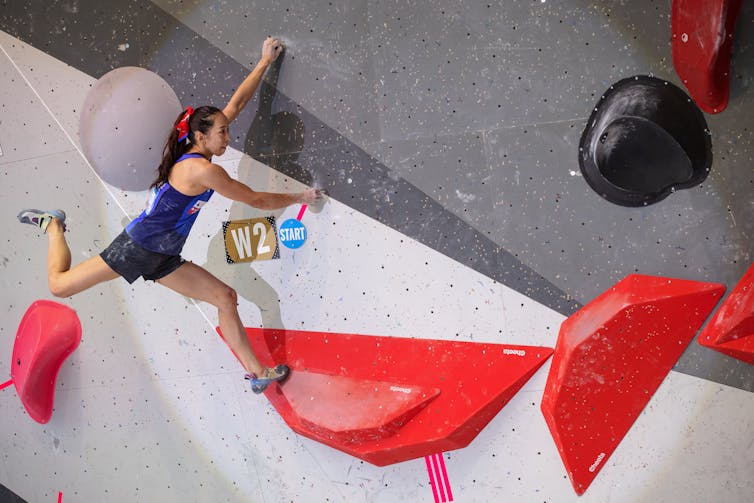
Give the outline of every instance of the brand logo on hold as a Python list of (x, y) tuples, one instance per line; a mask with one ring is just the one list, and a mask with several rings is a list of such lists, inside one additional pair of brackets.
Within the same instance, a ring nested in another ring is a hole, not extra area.
[(509, 349), (505, 348), (507, 349), (503, 349), (503, 354), (508, 355), (512, 355), (521, 356), (521, 357), (525, 356), (526, 352), (525, 350), (517, 349)]
[(603, 452), (598, 455), (598, 456), (594, 462), (589, 468), (589, 472), (595, 472), (597, 468), (604, 458), (605, 458), (606, 454)]
[(395, 386), (391, 386), (390, 389), (392, 391), (403, 392), (401, 393), (410, 394), (412, 391), (412, 389)]
[(187, 214), (192, 215), (199, 212), (202, 207), (207, 203), (207, 201), (199, 200), (201, 201), (196, 201), (194, 205), (189, 210)]

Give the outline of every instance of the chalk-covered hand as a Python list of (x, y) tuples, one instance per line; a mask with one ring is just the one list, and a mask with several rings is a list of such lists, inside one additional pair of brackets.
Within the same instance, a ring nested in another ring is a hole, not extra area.
[(265, 60), (269, 63), (275, 61), (284, 48), (283, 43), (279, 39), (268, 36), (263, 44), (262, 53), (262, 60)]
[(315, 189), (311, 188), (313, 189), (308, 189), (300, 193), (299, 198), (299, 202), (302, 204), (312, 204), (318, 201), (323, 197), (322, 193), (320, 189)]

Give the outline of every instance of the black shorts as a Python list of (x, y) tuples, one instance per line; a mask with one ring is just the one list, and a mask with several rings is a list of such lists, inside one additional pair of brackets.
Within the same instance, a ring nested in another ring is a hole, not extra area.
[(147, 250), (134, 241), (124, 229), (100, 255), (107, 265), (124, 278), (128, 283), (132, 283), (141, 276), (146, 280), (156, 280), (168, 275), (180, 267), (186, 261), (178, 255), (167, 255)]

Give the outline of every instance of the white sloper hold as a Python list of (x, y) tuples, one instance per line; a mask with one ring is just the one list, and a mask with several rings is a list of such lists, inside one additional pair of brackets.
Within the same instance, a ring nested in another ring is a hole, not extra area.
[(175, 120), (182, 108), (177, 96), (170, 86), (159, 75), (140, 67), (122, 67), (108, 72), (96, 82), (86, 97), (79, 124), (79, 133), (82, 149), (94, 169), (105, 182), (123, 190), (138, 191), (147, 189), (155, 177), (165, 143)]

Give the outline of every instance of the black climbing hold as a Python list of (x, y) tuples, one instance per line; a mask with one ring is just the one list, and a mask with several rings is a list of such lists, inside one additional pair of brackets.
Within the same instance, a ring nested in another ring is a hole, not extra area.
[(675, 190), (692, 187), (702, 182), (708, 176), (712, 160), (711, 139), (703, 113), (682, 89), (668, 82), (651, 76), (637, 76), (621, 80), (606, 91), (592, 112), (579, 144), (579, 162), (582, 174), (593, 190), (609, 201), (622, 206), (644, 206), (658, 202)]

